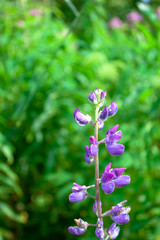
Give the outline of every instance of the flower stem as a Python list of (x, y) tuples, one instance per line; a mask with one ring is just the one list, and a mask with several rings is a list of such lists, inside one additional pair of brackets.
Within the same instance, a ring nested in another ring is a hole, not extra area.
[(95, 199), (97, 198), (87, 193), (87, 197), (88, 196), (92, 198)]
[[(101, 221), (103, 220), (102, 215), (100, 202), (100, 198), (99, 183), (99, 163), (98, 152), (95, 156), (95, 183), (96, 199), (97, 203), (98, 215), (99, 220)], [(95, 137), (97, 141), (98, 144), (98, 118), (99, 106), (96, 106), (95, 111)], [(101, 239), (104, 240), (104, 239), (105, 238)]]

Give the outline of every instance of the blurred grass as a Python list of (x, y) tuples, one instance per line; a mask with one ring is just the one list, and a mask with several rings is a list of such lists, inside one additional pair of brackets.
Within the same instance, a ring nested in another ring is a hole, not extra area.
[[(115, 117), (107, 121), (104, 129), (100, 131), (100, 138), (104, 138), (106, 131), (119, 122), (123, 135), (121, 142), (125, 144), (125, 153), (118, 157), (110, 157), (105, 148), (100, 147), (100, 172), (111, 160), (114, 167), (127, 167), (126, 174), (131, 175), (132, 183), (123, 189), (116, 189), (112, 195), (105, 195), (102, 191), (103, 210), (107, 209), (126, 198), (132, 209), (130, 214), (131, 220), (129, 224), (121, 227), (120, 239), (134, 239), (159, 240), (160, 232), (159, 222), (160, 218), (159, 164), (160, 116), (160, 70), (159, 65), (160, 31), (160, 22), (153, 11), (144, 14), (144, 22), (133, 27), (126, 25), (120, 29), (110, 30), (107, 25), (107, 16), (110, 16), (110, 8), (115, 13), (117, 8), (111, 5), (107, 8), (105, 1), (84, 1), (80, 4), (75, 3), (80, 14), (77, 22), (73, 13), (63, 1), (46, 2), (42, 3), (1, 1), (0, 6), (0, 31), (3, 33), (0, 40), (1, 50), (0, 75), (1, 79), (0, 90), (0, 124), (1, 128), (0, 137), (0, 239), (16, 239), (45, 240), (53, 238), (60, 239), (72, 239), (76, 237), (68, 235), (67, 227), (74, 224), (73, 219), (81, 217), (90, 222), (97, 221), (91, 209), (94, 202), (90, 199), (74, 204), (69, 203), (68, 196), (71, 191), (72, 182), (89, 185), (94, 183), (94, 166), (88, 166), (84, 161), (84, 145), (89, 144), (89, 136), (93, 134), (93, 130), (89, 126), (82, 128), (76, 124), (73, 118), (73, 111), (77, 107), (85, 113), (93, 115), (93, 109), (87, 100), (89, 92), (97, 88), (107, 90), (107, 106), (113, 100), (118, 104), (119, 110)], [(80, 239), (94, 239), (94, 229), (89, 229)], [(32, 16), (30, 12), (31, 8), (37, 8), (43, 11), (42, 16)], [(105, 228), (109, 226), (112, 220), (105, 218)], [(133, 3), (125, 8), (127, 13)]]

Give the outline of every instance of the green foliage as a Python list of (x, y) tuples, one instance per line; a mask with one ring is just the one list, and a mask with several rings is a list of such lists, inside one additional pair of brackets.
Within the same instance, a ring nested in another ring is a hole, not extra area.
[[(92, 209), (93, 199), (88, 199), (79, 203), (73, 204), (69, 203), (68, 196), (71, 191), (72, 182), (89, 185), (94, 183), (94, 166), (88, 166), (84, 161), (84, 145), (89, 144), (89, 136), (93, 134), (92, 126), (88, 126), (80, 128), (73, 119), (73, 111), (78, 106), (84, 113), (93, 114), (92, 107), (87, 101), (88, 93), (96, 88), (107, 90), (107, 106), (113, 100), (118, 104), (119, 110), (115, 117), (107, 121), (104, 129), (100, 131), (100, 138), (104, 138), (106, 131), (115, 124), (119, 123), (124, 136), (121, 141), (125, 146), (126, 150), (123, 156), (111, 158), (104, 148), (100, 148), (100, 167), (102, 171), (109, 161), (113, 162), (113, 167), (127, 167), (126, 174), (131, 175), (132, 183), (123, 189), (116, 189), (112, 196), (101, 193), (104, 210), (127, 198), (132, 209), (130, 223), (121, 227), (120, 239), (137, 239), (156, 240), (160, 239), (159, 214), (160, 195), (159, 188), (160, 171), (159, 162), (159, 151), (160, 129), (159, 121), (160, 101), (160, 71), (159, 67), (160, 59), (159, 55), (160, 41), (160, 22), (154, 13), (146, 13), (144, 23), (113, 30), (108, 29), (105, 17), (108, 11), (104, 9), (103, 1), (97, 1), (97, 6), (91, 1), (84, 1), (83, 6), (79, 8), (80, 15), (72, 26), (69, 20), (66, 24), (63, 10), (64, 4), (55, 2), (51, 7), (39, 5), (43, 12), (42, 16), (31, 16), (30, 11), (32, 6), (22, 2), (14, 6), (11, 2), (2, 1), (1, 8), (0, 28), (3, 33), (1, 37), (0, 88), (0, 123), (1, 127), (0, 138), (0, 239), (28, 239), (32, 240), (63, 239), (76, 239), (69, 235), (67, 229), (70, 225), (74, 225), (73, 219), (79, 217), (93, 223), (95, 218)], [(94, 239), (94, 229), (86, 232), (80, 239)], [(112, 222), (106, 218), (104, 226), (108, 226)], [(20, 25), (19, 20), (24, 20)]]

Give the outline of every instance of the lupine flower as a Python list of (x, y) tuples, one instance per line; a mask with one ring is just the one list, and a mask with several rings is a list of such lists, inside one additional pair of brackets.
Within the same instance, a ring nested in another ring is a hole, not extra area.
[[(93, 211), (98, 217), (98, 210), (97, 205), (97, 201), (95, 199), (95, 203), (93, 205)], [(101, 212), (102, 210), (102, 203), (100, 202)]]
[(111, 29), (120, 28), (122, 27), (123, 23), (120, 18), (116, 17), (112, 18), (108, 23), (108, 25)]
[(75, 119), (80, 126), (84, 126), (90, 122), (91, 121), (91, 117), (89, 115), (85, 115), (77, 108), (76, 108), (73, 114)]
[(17, 25), (21, 27), (22, 26), (24, 25), (24, 20), (19, 20), (17, 23)]
[(158, 7), (156, 11), (156, 13), (159, 20), (160, 18), (160, 7)]
[(43, 15), (42, 10), (38, 9), (31, 9), (30, 11), (30, 15), (35, 16), (42, 16)]
[(104, 126), (104, 121), (102, 120), (98, 120), (98, 126), (99, 126), (98, 130), (101, 130)]
[(88, 97), (89, 101), (93, 103), (94, 104), (99, 104), (99, 106), (102, 106), (104, 103), (104, 99), (106, 95), (106, 91), (104, 91), (100, 89), (95, 89), (95, 91), (90, 93)]
[(122, 207), (124, 206), (120, 203), (121, 204), (118, 204), (112, 207), (111, 211), (110, 209), (110, 214), (109, 214), (114, 222), (120, 225), (122, 225), (128, 223), (130, 219), (128, 213), (130, 212), (131, 208), (129, 207)]
[(107, 233), (111, 239), (116, 239), (119, 234), (120, 230), (120, 227), (118, 227), (120, 226), (116, 227), (116, 223), (114, 222), (109, 228), (107, 231)]
[(135, 11), (131, 12), (127, 15), (127, 20), (132, 23), (137, 22), (142, 22), (143, 20), (143, 16), (139, 13)]
[(85, 156), (85, 161), (89, 164), (90, 164), (94, 161), (94, 157), (98, 152), (98, 148), (96, 138), (93, 136), (91, 136), (90, 139), (91, 146), (89, 148), (86, 144), (85, 147), (85, 151), (86, 149)]
[(98, 226), (95, 231), (96, 236), (101, 240), (104, 239), (104, 234), (103, 225), (103, 221), (98, 221), (97, 224)]
[(118, 108), (117, 104), (113, 101), (112, 102), (108, 108), (108, 116), (112, 117), (113, 116), (117, 113), (118, 109)]
[(86, 197), (87, 193), (86, 186), (84, 186), (86, 185), (82, 186), (78, 184), (74, 183), (73, 185), (74, 185), (72, 188), (72, 192), (69, 196), (69, 201), (73, 203), (75, 202), (79, 202), (81, 201)]
[(103, 191), (107, 194), (114, 192), (115, 186), (119, 188), (127, 185), (130, 184), (130, 176), (126, 175), (121, 176), (121, 175), (124, 171), (127, 168), (118, 168), (110, 169), (111, 167), (111, 163), (109, 163), (106, 167), (103, 173), (101, 178), (102, 186)]
[(95, 94), (95, 92), (91, 92), (88, 97), (89, 101), (95, 104), (97, 104), (97, 98)]
[(116, 125), (110, 129), (108, 131), (106, 135), (105, 141), (107, 150), (108, 150), (111, 155), (119, 155), (123, 154), (124, 150), (124, 146), (121, 144), (117, 144), (117, 143), (122, 137), (122, 132), (120, 131), (116, 132), (119, 126), (118, 124)]
[(88, 224), (89, 223), (85, 222), (81, 219), (74, 219), (78, 226), (70, 227), (68, 229), (69, 233), (75, 235), (81, 235), (87, 230)]
[(106, 105), (102, 111), (101, 111), (99, 119), (103, 121), (105, 121), (108, 117), (108, 110)]

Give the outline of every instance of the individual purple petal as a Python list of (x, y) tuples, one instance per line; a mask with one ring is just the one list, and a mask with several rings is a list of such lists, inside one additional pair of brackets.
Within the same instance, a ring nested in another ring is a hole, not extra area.
[(130, 184), (130, 176), (126, 175), (122, 175), (124, 176), (121, 176), (118, 178), (114, 180), (113, 180), (117, 188), (118, 186), (119, 188), (127, 185)]
[(69, 227), (68, 230), (70, 234), (77, 235), (82, 235), (86, 230), (86, 228), (80, 228), (77, 226), (73, 227)]
[(107, 106), (105, 106), (101, 113), (99, 118), (104, 121), (108, 118), (108, 115)]
[(109, 228), (107, 231), (107, 232), (111, 239), (116, 239), (119, 234), (120, 228), (121, 227), (116, 227), (116, 223), (113, 223)]
[(69, 195), (69, 201), (73, 203), (75, 202), (79, 202), (83, 200), (85, 197), (86, 196), (86, 192), (85, 191), (82, 191), (78, 192), (74, 192)]
[(112, 145), (107, 145), (107, 149), (111, 155), (119, 155), (123, 154), (124, 150), (124, 145), (120, 144), (110, 144)]
[(114, 126), (108, 130), (107, 134), (115, 134), (119, 126), (119, 124), (118, 124)]
[(112, 217), (112, 220), (118, 224), (121, 225), (128, 223), (130, 219), (128, 214), (120, 214), (117, 216)]
[(97, 145), (97, 141), (95, 137), (93, 136), (91, 136), (90, 139), (90, 143), (94, 145)]
[(119, 131), (115, 133), (114, 136), (113, 142), (116, 143), (122, 138), (122, 131)]
[(102, 227), (98, 228), (98, 226), (95, 231), (96, 236), (101, 240), (105, 239), (104, 238), (104, 232)]
[(114, 168), (113, 170), (112, 168), (110, 172), (115, 176), (113, 177), (117, 177), (116, 178), (120, 177), (120, 175), (127, 169), (125, 168)]
[(109, 171), (111, 167), (111, 163), (109, 163), (105, 168), (104, 172), (108, 172)]
[(97, 98), (95, 94), (95, 92), (91, 92), (88, 97), (89, 101), (95, 104), (97, 104)]
[[(95, 203), (93, 205), (93, 211), (98, 217), (98, 212), (97, 201), (95, 199)], [(102, 212), (102, 204), (100, 200), (100, 204), (101, 210)]]
[(122, 214), (127, 214), (131, 211), (131, 207), (129, 206), (124, 208), (123, 209), (121, 213)]
[(90, 147), (90, 154), (91, 156), (95, 156), (98, 152), (98, 146), (97, 145), (93, 145), (93, 143)]
[(98, 122), (98, 128), (99, 126), (98, 130), (101, 130), (104, 126), (104, 121), (100, 120)]
[(113, 182), (109, 182), (107, 183), (102, 183), (102, 188), (105, 193), (108, 194), (112, 193), (114, 191), (115, 185)]
[(91, 121), (91, 117), (89, 115), (85, 115), (77, 108), (76, 108), (73, 114), (75, 119), (80, 126), (84, 126), (90, 122)]
[(118, 108), (117, 104), (113, 101), (112, 102), (108, 108), (108, 116), (112, 117), (113, 116), (117, 113), (118, 109)]
[(103, 100), (104, 99), (106, 95), (106, 91), (102, 91), (100, 95), (100, 100)]
[(105, 172), (107, 173), (103, 173), (101, 178), (101, 182), (106, 183), (110, 182), (114, 175), (115, 174), (113, 174), (109, 172)]

